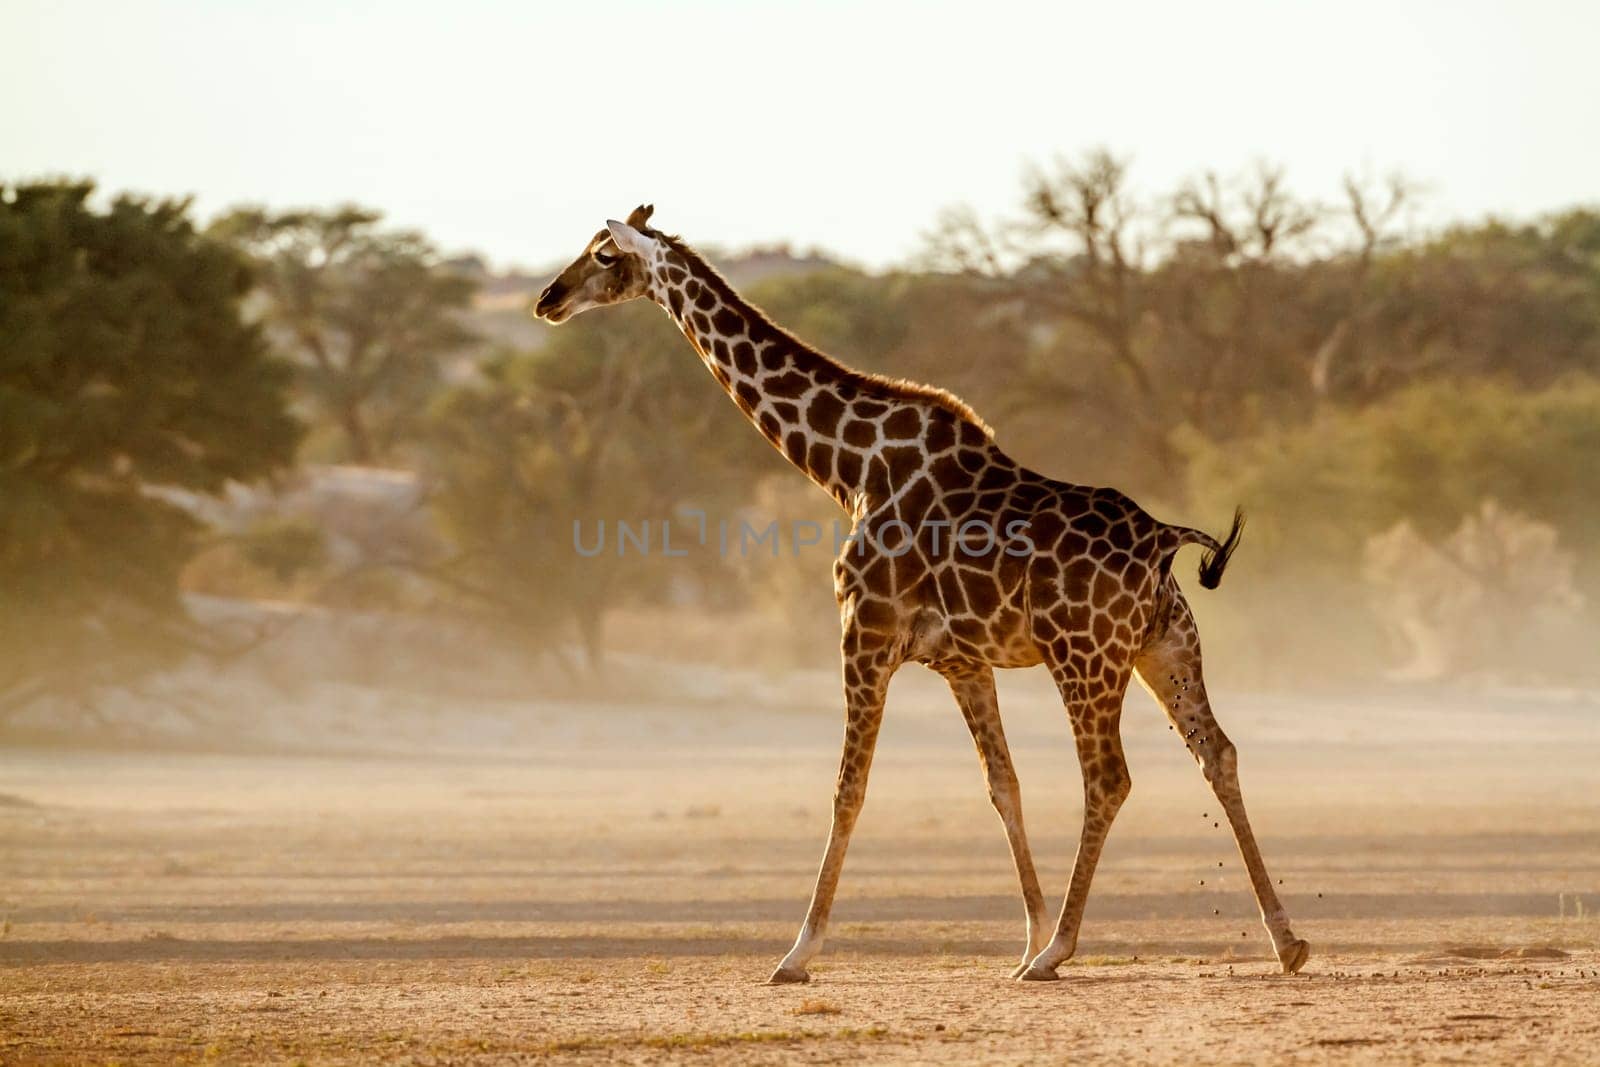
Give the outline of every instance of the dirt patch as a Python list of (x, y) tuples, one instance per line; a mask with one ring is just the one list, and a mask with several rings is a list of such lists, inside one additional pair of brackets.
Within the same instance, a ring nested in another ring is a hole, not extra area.
[[(1298, 933), (1314, 945), (1301, 976), (1278, 976), (1232, 844), (1192, 763), (1159, 726), (1129, 742), (1137, 787), (1113, 831), (1092, 893), (1078, 953), (1055, 984), (1017, 984), (1006, 977), (1022, 951), (1023, 921), (1008, 853), (959, 722), (936, 744), (888, 725), (868, 805), (850, 852), (828, 945), (807, 987), (765, 986), (802, 916), (828, 826), (835, 739), (745, 722), (735, 744), (662, 750), (598, 719), (584, 724), (604, 745), (471, 760), (377, 760), (0, 752), (0, 783), (33, 803), (0, 808), (0, 1063), (664, 1063), (1406, 1062), (1552, 1063), (1589, 1061), (1600, 1037), (1600, 923), (1559, 907), (1573, 896), (1600, 899), (1600, 811), (1573, 782), (1592, 774), (1595, 750), (1577, 744), (1521, 755), (1500, 742), (1456, 753), (1449, 774), (1390, 749), (1318, 746), (1319, 760), (1241, 740), (1251, 816)], [(1040, 875), (1056, 900), (1069, 878), (1082, 796), (1055, 708), (1056, 747), (1016, 745)], [(1477, 783), (1492, 770), (1502, 787), (1487, 799)]]
[[(735, 954), (718, 958), (675, 959), (663, 970), (646, 959), (549, 961), (513, 966), (445, 959), (401, 965), (374, 963), (220, 963), (176, 969), (148, 964), (95, 967), (60, 965), (2, 972), (9, 990), (0, 1012), (0, 1057), (10, 1064), (111, 1059), (126, 1063), (305, 1060), (318, 1062), (495, 1063), (532, 1058), (557, 1062), (695, 1061), (719, 1051), (741, 1062), (1025, 1063), (1065, 1054), (1088, 1061), (1170, 1063), (1290, 1060), (1312, 1048), (1348, 1062), (1541, 1062), (1581, 1061), (1600, 1033), (1592, 1008), (1600, 980), (1504, 967), (1472, 974), (1408, 973), (1396, 979), (1383, 958), (1332, 958), (1325, 962), (1343, 976), (1274, 977), (1266, 966), (1160, 961), (1091, 968), (1063, 967), (1063, 981), (1042, 987), (1008, 981), (1004, 962), (991, 957), (846, 958), (827, 964), (807, 991), (764, 986), (757, 977), (771, 962), (766, 955)], [(1464, 1009), (1509, 1001), (1519, 1004), (1515, 1016)]]

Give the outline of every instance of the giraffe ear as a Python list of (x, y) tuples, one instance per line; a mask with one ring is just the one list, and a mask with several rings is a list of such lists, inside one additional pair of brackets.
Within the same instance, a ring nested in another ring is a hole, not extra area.
[(625, 253), (645, 257), (653, 250), (654, 242), (629, 224), (615, 220), (607, 220), (606, 226), (618, 247)]

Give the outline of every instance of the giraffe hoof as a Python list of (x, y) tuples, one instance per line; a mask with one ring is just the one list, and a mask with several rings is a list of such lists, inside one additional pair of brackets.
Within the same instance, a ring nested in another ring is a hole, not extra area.
[(1018, 976), (1017, 981), (1041, 982), (1058, 981), (1060, 977), (1054, 967), (1047, 967), (1037, 963), (1032, 963)]
[(767, 981), (767, 985), (802, 984), (807, 983), (811, 980), (809, 975), (804, 969), (796, 968), (786, 968), (780, 965), (772, 974)]
[(1303, 940), (1296, 940), (1289, 943), (1284, 949), (1279, 952), (1279, 958), (1283, 973), (1290, 975), (1298, 973), (1308, 960), (1310, 953), (1309, 943)]
[(1019, 979), (1027, 970), (1029, 966), (1029, 961), (1025, 960), (1014, 968), (1009, 975), (1012, 979)]

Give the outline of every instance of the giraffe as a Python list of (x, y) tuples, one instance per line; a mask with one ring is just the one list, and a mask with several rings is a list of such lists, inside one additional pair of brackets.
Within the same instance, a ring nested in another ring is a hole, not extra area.
[[(1308, 961), (1309, 944), (1295, 937), (1260, 854), (1241, 797), (1235, 748), (1214, 718), (1202, 675), (1201, 650), (1195, 620), (1170, 567), (1175, 553), (1186, 545), (1201, 545), (1200, 585), (1215, 588), (1241, 535), (1242, 514), (1222, 542), (1201, 531), (1159, 522), (1118, 491), (1059, 482), (1022, 467), (999, 448), (989, 427), (962, 401), (940, 388), (853, 370), (799, 341), (746, 301), (688, 244), (649, 225), (653, 207), (641, 204), (623, 221), (610, 220), (537, 299), (533, 313), (555, 325), (589, 309), (646, 297), (666, 310), (719, 384), (759, 432), (851, 516), (851, 536), (833, 567), (840, 621), (846, 724), (828, 839), (809, 907), (795, 943), (768, 980), (774, 984), (809, 981), (808, 965), (821, 949), (850, 837), (862, 807), (890, 676), (907, 661), (924, 664), (945, 678), (974, 740), (990, 796), (1007, 836), (1026, 912), (1026, 946), (1012, 978), (1048, 982), (1074, 953), (1090, 884), (1109, 828), (1132, 786), (1119, 735), (1124, 692), (1134, 676), (1155, 698), (1197, 762), (1227, 816), (1281, 969), (1294, 974)], [(1049, 670), (1067, 710), (1082, 774), (1085, 810), (1070, 884), (1055, 924), (1050, 926), (1024, 828), (1019, 787), (1000, 719), (993, 671), (1042, 665)]]

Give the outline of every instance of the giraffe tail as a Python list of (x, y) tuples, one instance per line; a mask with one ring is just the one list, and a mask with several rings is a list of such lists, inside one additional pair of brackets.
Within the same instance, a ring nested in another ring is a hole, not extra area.
[(1189, 544), (1200, 544), (1205, 550), (1199, 569), (1199, 579), (1203, 588), (1214, 589), (1219, 585), (1224, 571), (1240, 540), (1245, 521), (1242, 509), (1236, 509), (1230, 529), (1225, 539), (1220, 542), (1202, 531), (1184, 527), (1174, 527), (1178, 536), (1173, 551)]

